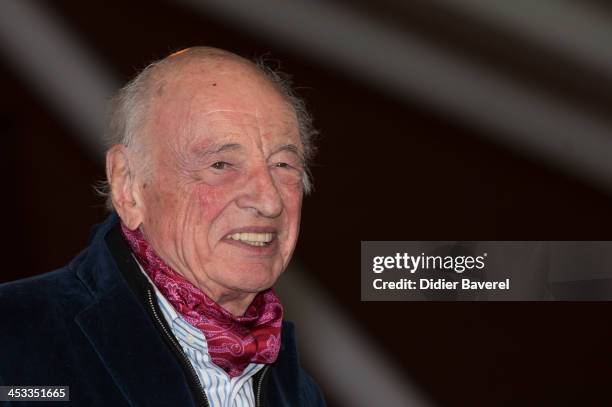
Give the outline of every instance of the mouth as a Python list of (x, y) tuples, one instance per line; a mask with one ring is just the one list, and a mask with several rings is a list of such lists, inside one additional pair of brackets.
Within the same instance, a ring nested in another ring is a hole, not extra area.
[(225, 239), (245, 244), (250, 246), (257, 247), (262, 247), (270, 245), (274, 241), (276, 237), (276, 233), (268, 232), (263, 233), (253, 232), (237, 232), (226, 236)]
[(232, 230), (224, 237), (222, 241), (233, 246), (241, 249), (247, 253), (257, 256), (271, 256), (276, 254), (279, 248), (278, 239), (278, 230), (273, 227), (250, 226)]

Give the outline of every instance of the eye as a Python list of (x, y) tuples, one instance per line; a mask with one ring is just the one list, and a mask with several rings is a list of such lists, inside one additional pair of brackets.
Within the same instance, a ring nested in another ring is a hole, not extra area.
[(281, 168), (287, 168), (285, 169), (293, 168), (290, 164), (282, 162), (279, 162), (274, 164), (274, 167)]
[(223, 161), (219, 161), (212, 164), (211, 167), (218, 170), (229, 169), (227, 168), (231, 167), (231, 164)]

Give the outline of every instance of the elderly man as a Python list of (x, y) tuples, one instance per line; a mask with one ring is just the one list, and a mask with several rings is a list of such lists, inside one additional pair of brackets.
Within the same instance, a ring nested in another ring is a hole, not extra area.
[(282, 320), (283, 308), (271, 287), (290, 261), (298, 235), (302, 197), (310, 189), (306, 165), (312, 153), (310, 121), (301, 103), (278, 76), (231, 53), (216, 49), (199, 47), (184, 50), (149, 66), (117, 94), (110, 127), (111, 146), (105, 158), (112, 216), (94, 232), (90, 245), (65, 268), (41, 276), (4, 285), (0, 289), (1, 328), (0, 335), (0, 386), (68, 385), (73, 406), (300, 406), (325, 405), (319, 389), (299, 366), (292, 325)]

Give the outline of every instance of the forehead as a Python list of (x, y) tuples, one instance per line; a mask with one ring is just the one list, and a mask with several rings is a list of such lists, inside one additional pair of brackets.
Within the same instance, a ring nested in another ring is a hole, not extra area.
[(177, 140), (165, 140), (181, 142), (194, 141), (198, 142), (208, 138), (246, 138), (256, 136), (263, 142), (299, 144), (299, 131), (295, 110), (267, 78), (253, 67), (243, 63), (222, 61), (208, 63), (192, 64), (169, 71), (160, 82), (155, 92), (151, 115), (156, 137), (163, 137)]

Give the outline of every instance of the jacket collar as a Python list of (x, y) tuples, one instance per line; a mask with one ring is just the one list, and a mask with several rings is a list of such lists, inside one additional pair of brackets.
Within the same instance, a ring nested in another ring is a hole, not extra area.
[(93, 227), (90, 236), (88, 248), (85, 250), (69, 264), (70, 268), (76, 269), (76, 274), (94, 298), (99, 299), (109, 292), (116, 286), (122, 282), (118, 270), (117, 265), (105, 241), (106, 235), (115, 227), (119, 227), (119, 218), (114, 211), (103, 223)]

